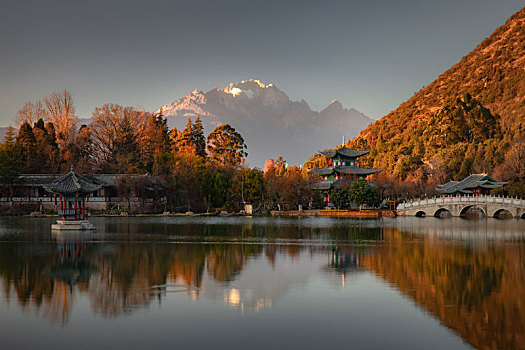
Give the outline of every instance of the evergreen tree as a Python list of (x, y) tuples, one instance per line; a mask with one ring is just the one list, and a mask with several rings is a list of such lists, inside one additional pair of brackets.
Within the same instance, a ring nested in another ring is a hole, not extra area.
[(188, 118), (188, 121), (184, 130), (180, 132), (177, 136), (174, 145), (175, 150), (176, 149), (177, 153), (188, 154), (195, 154), (196, 152), (195, 146), (193, 142), (192, 135), (192, 131), (193, 127), (192, 123), (191, 118)]
[(349, 190), (347, 188), (343, 187), (336, 187), (331, 190), (330, 195), (330, 199), (332, 204), (338, 209), (346, 207), (350, 200)]
[(9, 184), (9, 197), (13, 197), (13, 185), (18, 181), (20, 173), (24, 170), (24, 156), (20, 147), (14, 140), (14, 130), (11, 126), (7, 132), (3, 142), (0, 146), (0, 179), (3, 184)]
[(379, 198), (377, 188), (364, 180), (360, 179), (360, 180), (355, 181), (350, 185), (349, 190), (348, 197), (349, 201), (360, 205), (363, 204), (371, 205), (375, 205), (379, 203)]
[(32, 129), (28, 122), (24, 122), (21, 126), (18, 135), (16, 139), (16, 143), (20, 148), (24, 165), (22, 171), (28, 173), (38, 172), (40, 170), (37, 164), (36, 143), (36, 139)]
[(211, 162), (217, 165), (228, 167), (238, 167), (247, 155), (246, 146), (242, 137), (235, 129), (228, 124), (224, 124), (215, 128), (213, 132), (208, 135), (207, 146)]
[(196, 154), (202, 157), (206, 157), (206, 139), (204, 134), (204, 130), (202, 122), (199, 115), (191, 128), (191, 140), (195, 147)]

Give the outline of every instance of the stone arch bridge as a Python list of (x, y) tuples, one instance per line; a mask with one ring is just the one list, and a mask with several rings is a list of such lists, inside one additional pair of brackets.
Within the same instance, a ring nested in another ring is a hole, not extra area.
[(485, 217), (498, 217), (504, 213), (508, 215), (509, 212), (515, 218), (521, 218), (525, 219), (525, 200), (511, 197), (491, 196), (467, 196), (437, 197), (429, 198), (402, 203), (398, 205), (396, 210), (398, 215), (403, 216), (434, 216), (439, 217), (442, 212), (450, 212), (452, 216), (465, 216), (468, 210), (472, 208), (477, 208), (481, 210)]

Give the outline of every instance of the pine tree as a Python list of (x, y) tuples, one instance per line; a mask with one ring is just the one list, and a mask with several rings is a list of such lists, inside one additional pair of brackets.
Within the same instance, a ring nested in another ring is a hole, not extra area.
[(41, 170), (35, 167), (36, 159), (36, 139), (32, 129), (28, 122), (24, 122), (21, 126), (18, 135), (16, 139), (16, 143), (21, 150), (22, 158), (24, 161), (23, 172), (32, 173)]
[(178, 133), (173, 147), (176, 147), (177, 153), (188, 154), (192, 154), (196, 153), (195, 146), (192, 139), (192, 130), (193, 126), (192, 123), (191, 118), (189, 118), (185, 128), (182, 132)]
[(206, 139), (204, 135), (204, 130), (202, 122), (200, 119), (200, 116), (198, 116), (195, 122), (192, 126), (191, 131), (191, 140), (195, 146), (196, 154), (202, 157), (206, 157)]
[(14, 129), (10, 126), (4, 138), (4, 143), (0, 145), (0, 180), (5, 184), (9, 184), (9, 197), (13, 197), (13, 184), (17, 182), (24, 167), (23, 155), (20, 146), (14, 141)]

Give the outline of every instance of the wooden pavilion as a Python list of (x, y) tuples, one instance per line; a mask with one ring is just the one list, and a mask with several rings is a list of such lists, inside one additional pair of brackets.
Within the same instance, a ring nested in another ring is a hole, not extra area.
[(369, 153), (369, 151), (355, 150), (342, 145), (341, 147), (320, 151), (319, 153), (330, 158), (332, 164), (324, 168), (316, 168), (309, 171), (319, 176), (321, 181), (312, 185), (313, 190), (321, 191), (326, 202), (330, 202), (330, 191), (335, 187), (348, 186), (356, 180), (363, 179), (372, 174), (382, 171), (382, 169), (360, 167), (358, 158), (359, 158)]
[(49, 184), (44, 186), (44, 189), (52, 193), (57, 200), (58, 198), (57, 211), (60, 217), (56, 224), (51, 225), (53, 230), (91, 230), (95, 228), (90, 222), (86, 220), (86, 199), (90, 194), (99, 190), (102, 186), (95, 183), (89, 179), (75, 172), (72, 166), (71, 171)]

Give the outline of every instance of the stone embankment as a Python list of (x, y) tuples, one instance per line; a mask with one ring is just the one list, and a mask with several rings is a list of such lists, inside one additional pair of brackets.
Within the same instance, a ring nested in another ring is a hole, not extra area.
[(271, 216), (312, 216), (335, 217), (360, 218), (368, 218), (391, 217), (396, 217), (395, 211), (389, 210), (378, 209), (362, 210), (333, 210), (301, 210), (279, 211), (271, 211)]

